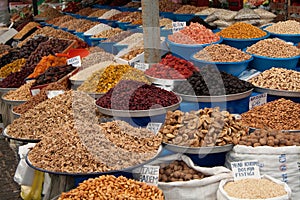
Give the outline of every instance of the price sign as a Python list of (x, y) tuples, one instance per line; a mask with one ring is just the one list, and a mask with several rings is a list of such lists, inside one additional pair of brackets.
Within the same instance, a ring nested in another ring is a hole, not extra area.
[(140, 174), (139, 181), (144, 182), (145, 182), (150, 185), (154, 185), (156, 186), (158, 185), (159, 177), (159, 170), (160, 166), (144, 165), (141, 169)]
[(50, 90), (52, 91), (47, 91), (47, 95), (48, 99), (50, 99), (54, 97), (64, 93), (66, 91), (62, 90)]
[(150, 122), (150, 124), (149, 122), (146, 128), (151, 131), (155, 133), (156, 135), (160, 129), (162, 125), (162, 123), (154, 123)]
[(258, 178), (259, 180), (260, 176), (259, 164), (258, 160), (251, 160), (247, 161), (243, 161), (235, 162), (231, 162), (231, 167), (233, 172), (234, 180), (238, 180), (248, 178)]
[(10, 29), (9, 29), (5, 32), (0, 35), (0, 44), (4, 44), (12, 38), (19, 32), (13, 28), (12, 28)]
[(40, 93), (40, 89), (31, 89), (31, 93), (33, 97), (34, 96)]
[(75, 67), (81, 67), (81, 60), (80, 56), (75, 56), (77, 57), (73, 57), (69, 59), (67, 59), (67, 64), (70, 65), (74, 66)]
[(251, 97), (250, 96), (249, 106), (250, 111), (253, 107), (260, 106), (266, 103), (267, 103), (267, 93), (264, 93), (259, 95)]
[(134, 68), (138, 69), (142, 71), (147, 71), (145, 70), (149, 69), (149, 64), (146, 63), (136, 62), (135, 61)]
[(185, 28), (183, 27), (186, 27), (186, 22), (172, 22), (173, 29), (172, 27), (172, 29), (173, 33), (177, 32)]

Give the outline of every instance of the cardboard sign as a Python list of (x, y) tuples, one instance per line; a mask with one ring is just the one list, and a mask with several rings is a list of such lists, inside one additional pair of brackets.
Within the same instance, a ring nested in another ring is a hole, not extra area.
[(15, 36), (18, 32), (18, 31), (12, 28), (10, 29), (7, 30), (7, 31), (0, 35), (0, 44), (4, 44)]
[(255, 178), (260, 179), (260, 173), (259, 164), (258, 160), (251, 160), (247, 161), (243, 161), (235, 162), (231, 162), (231, 166), (233, 173), (234, 180), (237, 180), (249, 178)]
[(177, 32), (185, 28), (183, 27), (186, 27), (186, 22), (172, 22), (173, 29), (172, 27), (172, 29), (173, 33)]
[(134, 68), (138, 69), (142, 71), (147, 71), (145, 70), (149, 69), (149, 64), (145, 63), (137, 62), (134, 63)]
[(259, 95), (251, 97), (250, 96), (249, 106), (250, 111), (253, 107), (260, 106), (266, 103), (267, 103), (267, 93), (264, 93)]
[(162, 123), (157, 123), (152, 122), (148, 123), (148, 124), (146, 128), (151, 131), (155, 133), (156, 135), (160, 129), (162, 125)]
[(31, 93), (33, 97), (34, 96), (40, 93), (40, 89), (31, 89)]
[(52, 91), (47, 91), (47, 95), (48, 99), (50, 99), (64, 93), (66, 91), (62, 90), (50, 90)]
[(156, 186), (158, 185), (159, 177), (159, 172), (160, 166), (144, 165), (141, 169), (140, 174), (139, 181), (144, 182), (150, 185), (154, 185)]
[(80, 56), (75, 56), (77, 57), (73, 57), (69, 59), (67, 59), (67, 63), (68, 65), (72, 65), (74, 67), (81, 67), (81, 60)]

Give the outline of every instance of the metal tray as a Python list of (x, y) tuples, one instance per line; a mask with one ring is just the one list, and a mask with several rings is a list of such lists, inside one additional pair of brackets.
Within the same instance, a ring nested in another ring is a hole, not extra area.
[(2, 133), (3, 136), (9, 139), (10, 139), (22, 142), (35, 143), (37, 143), (41, 140), (28, 139), (20, 138), (16, 138), (7, 134), (6, 129), (7, 128), (5, 128)]
[(160, 156), (161, 153), (163, 148), (162, 149), (162, 145), (160, 145), (158, 150), (157, 151), (156, 155), (152, 158), (140, 164), (126, 168), (119, 170), (115, 170), (104, 172), (100, 172), (82, 173), (75, 173), (61, 172), (57, 172), (51, 171), (36, 167), (32, 164), (28, 158), (28, 153), (29, 155), (30, 151), (26, 154), (25, 160), (28, 165), (32, 168), (39, 171), (51, 174), (69, 176), (83, 176), (100, 175), (114, 174), (115, 173), (124, 171), (125, 172), (130, 172), (134, 169), (142, 166), (151, 162)]
[(163, 143), (165, 149), (178, 153), (196, 154), (202, 155), (203, 154), (212, 154), (217, 153), (226, 152), (230, 151), (233, 147), (233, 144), (230, 144), (222, 146), (203, 147), (191, 147), (174, 145), (174, 144)]
[(106, 93), (88, 93), (90, 96), (96, 100), (104, 95)]
[(13, 111), (13, 107), (11, 110), (11, 111), (13, 115), (14, 119), (16, 119), (20, 117), (22, 115)]
[(261, 93), (266, 93), (270, 95), (276, 96), (287, 97), (300, 97), (300, 90), (299, 92), (293, 91), (282, 90), (274, 89), (264, 88), (256, 86), (255, 85), (254, 91)]
[(19, 89), (17, 88), (0, 88), (0, 92), (5, 93), (9, 91)]
[(72, 80), (71, 78), (69, 79), (71, 82), (71, 84), (75, 85), (79, 85), (77, 86), (81, 85), (84, 81), (85, 80)]
[(253, 90), (254, 89), (252, 89), (245, 92), (236, 94), (225, 95), (219, 96), (198, 96), (188, 95), (176, 93), (177, 95), (181, 96), (184, 101), (197, 102), (221, 102), (230, 101), (239, 100), (247, 97), (250, 96)]
[(184, 79), (163, 79), (152, 77), (148, 75), (145, 76), (152, 82), (152, 83), (162, 85), (166, 85), (173, 86), (181, 83), (188, 80)]
[(5, 94), (3, 94), (1, 98), (4, 103), (16, 106), (22, 104), (26, 102), (26, 100), (9, 100), (4, 98)]
[[(287, 133), (300, 133), (300, 130), (281, 130), (282, 132)], [(249, 127), (249, 134), (255, 131), (256, 130), (261, 130), (259, 128)]]
[(95, 101), (95, 103), (99, 111), (104, 114), (111, 116), (124, 117), (146, 117), (160, 115), (164, 114), (168, 111), (172, 111), (177, 109), (182, 101), (182, 97), (178, 97), (179, 102), (173, 105), (166, 107), (154, 109), (144, 110), (119, 110), (103, 108), (103, 107), (97, 105)]

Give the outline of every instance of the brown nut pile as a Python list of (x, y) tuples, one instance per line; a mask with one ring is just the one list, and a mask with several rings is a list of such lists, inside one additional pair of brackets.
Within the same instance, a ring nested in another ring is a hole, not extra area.
[(273, 89), (279, 90), (294, 91), (300, 92), (300, 72), (293, 70), (286, 69), (282, 68), (273, 67), (272, 69), (266, 70), (257, 76), (250, 79), (249, 82), (258, 87)]
[(67, 124), (56, 129), (54, 129), (48, 134), (32, 149), (28, 155), (29, 159), (34, 166), (51, 171), (59, 172), (78, 173), (105, 172), (113, 170), (120, 170), (140, 164), (156, 156), (160, 143), (160, 138), (147, 129), (134, 128), (125, 122), (116, 121), (104, 123), (99, 126), (96, 117), (92, 115), (90, 110), (94, 105), (89, 106), (88, 110), (85, 105), (79, 102), (82, 106), (73, 106), (74, 110), (75, 124)]
[(273, 39), (267, 39), (261, 40), (258, 42), (247, 48), (246, 52), (262, 56), (274, 58), (287, 58), (294, 57), (300, 55), (300, 51), (297, 47), (287, 43), (284, 41), (280, 39), (276, 38), (271, 38)]
[(142, 47), (138, 47), (140, 48), (136, 48), (132, 50), (125, 54), (126, 55), (121, 56), (121, 58), (129, 61), (130, 60), (134, 58), (138, 55), (144, 52), (144, 48)]
[(108, 20), (113, 20), (118, 21), (124, 18), (130, 14), (132, 13), (130, 12), (122, 12), (120, 13), (115, 15), (109, 18)]
[(175, 14), (194, 14), (203, 10), (207, 8), (208, 7), (198, 7), (190, 5), (185, 5), (179, 8), (179, 9), (175, 11)]
[(240, 141), (239, 142), (240, 145), (244, 145), (256, 147), (257, 146), (268, 146), (277, 147), (288, 146), (292, 146), (297, 145), (295, 146), (300, 146), (300, 133), (284, 132), (276, 130), (266, 129), (256, 129), (256, 130), (248, 135), (242, 137)]
[(61, 12), (54, 8), (49, 6), (50, 7), (45, 8), (45, 10), (44, 10), (39, 14), (34, 17), (39, 18), (43, 18), (50, 19), (55, 18), (60, 16), (64, 16), (63, 15)]
[(169, 0), (160, 0), (159, 3), (159, 11), (164, 12), (174, 12), (179, 9), (182, 5), (177, 3), (175, 3)]
[(240, 138), (246, 134), (246, 131), (242, 128), (240, 120), (238, 120), (231, 114), (227, 111), (222, 111), (217, 107), (215, 108), (209, 108), (201, 109), (197, 111), (193, 111), (184, 113), (184, 112), (177, 110), (173, 112), (169, 111), (167, 113), (165, 123), (163, 127), (159, 131), (158, 135), (163, 138), (163, 142), (176, 145), (183, 146), (198, 147), (217, 146), (221, 146), (229, 144), (238, 144)]
[(69, 15), (66, 15), (62, 16), (48, 20), (49, 21), (45, 21), (49, 24), (52, 24), (58, 26), (59, 26), (64, 23), (71, 20), (75, 19), (75, 18)]
[(18, 40), (22, 39), (25, 35), (34, 29), (38, 26), (39, 26), (41, 25), (35, 22), (30, 22), (24, 26), (21, 31), (18, 32), (13, 38), (13, 39)]
[(222, 44), (213, 44), (211, 45), (210, 45), (201, 50), (194, 55), (194, 58), (201, 60), (203, 60), (213, 62), (239, 62), (247, 60), (248, 60), (252, 57), (250, 55), (236, 48), (232, 47), (228, 45)]
[(13, 111), (16, 113), (21, 114), (23, 114), (30, 109), (34, 108), (36, 105), (46, 100), (47, 98), (46, 91), (57, 90), (66, 90), (67, 88), (67, 86), (63, 84), (61, 84), (54, 82), (56, 83), (51, 83), (40, 91), (40, 93), (36, 95), (31, 97), (28, 101), (20, 105), (13, 107)]
[(30, 100), (32, 96), (31, 97), (30, 89), (31, 87), (34, 83), (34, 81), (31, 81), (23, 85), (19, 88), (15, 90), (7, 92), (3, 97), (5, 99), (10, 100), (21, 101), (25, 101)]
[(231, 181), (225, 184), (224, 187), (224, 191), (229, 195), (227, 196), (233, 197), (239, 199), (266, 199), (278, 197), (282, 196), (287, 194), (287, 193), (283, 185), (280, 185), (270, 180), (264, 178), (260, 179), (246, 178), (248, 179), (243, 179), (235, 181)]
[(80, 183), (78, 187), (68, 192), (64, 193), (60, 196), (58, 200), (81, 199), (113, 199), (117, 199), (144, 200), (164, 200), (164, 196), (162, 191), (157, 187), (148, 185), (145, 183), (125, 178), (125, 177), (121, 176), (117, 178), (112, 175), (105, 175), (98, 178), (90, 179), (86, 180), (82, 183)]
[(18, 59), (0, 68), (0, 77), (3, 78), (7, 77), (10, 74), (21, 70), (21, 68), (25, 65), (26, 61), (26, 59), (24, 58), (20, 58), (22, 59)]
[(137, 11), (136, 12), (132, 12), (123, 18), (118, 21), (122, 22), (133, 22), (137, 20), (142, 19), (142, 13)]
[(160, 164), (159, 177), (159, 181), (162, 182), (167, 182), (184, 181), (188, 181), (196, 179), (202, 179), (206, 176), (205, 175), (189, 167), (185, 162), (181, 161), (173, 161), (172, 163), (168, 164)]
[(280, 21), (265, 28), (265, 30), (266, 30), (273, 33), (280, 34), (300, 34), (300, 22), (293, 20), (289, 20), (285, 21)]
[(88, 17), (100, 17), (109, 10), (105, 9), (98, 9), (96, 10), (95, 11), (88, 15)]
[(88, 16), (90, 14), (96, 11), (98, 9), (95, 8), (88, 7), (84, 8), (80, 10), (77, 12), (75, 13), (83, 16)]
[(299, 121), (300, 117), (300, 104), (292, 101), (282, 98), (277, 100), (270, 102), (260, 106), (257, 106), (246, 112), (242, 114), (242, 123), (244, 126), (262, 129), (267, 128), (278, 130), (300, 130), (300, 125)]
[(10, 50), (12, 48), (8, 45), (0, 44), (0, 57), (3, 53), (4, 54)]
[(115, 28), (107, 30), (101, 32), (97, 34), (92, 36), (92, 38), (108, 38), (113, 36), (117, 34), (122, 32), (122, 30), (118, 28)]

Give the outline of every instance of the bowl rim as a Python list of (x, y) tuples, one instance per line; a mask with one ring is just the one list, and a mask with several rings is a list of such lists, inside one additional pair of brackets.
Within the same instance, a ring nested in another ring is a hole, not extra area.
[(245, 52), (253, 56), (253, 57), (262, 58), (268, 60), (280, 60), (278, 61), (282, 60), (280, 61), (289, 60), (298, 59), (300, 58), (300, 54), (296, 56), (285, 58), (276, 58), (264, 56), (259, 55), (247, 52), (246, 51), (247, 48), (245, 48), (244, 51)]
[(265, 36), (257, 38), (240, 39), (236, 38), (227, 38), (223, 37), (223, 40), (226, 41), (232, 41), (243, 42), (256, 41), (268, 38), (270, 35), (270, 33), (264, 30), (263, 30), (266, 34)]
[(172, 41), (169, 40), (167, 36), (165, 40), (168, 44), (169, 43), (175, 46), (190, 47), (200, 47), (207, 46), (213, 44), (218, 44), (222, 42), (223, 41), (223, 37), (219, 36), (220, 38), (218, 41), (210, 43), (198, 44), (184, 44), (176, 43)]
[(221, 64), (225, 65), (228, 64), (226, 65), (233, 64), (242, 64), (247, 63), (253, 60), (254, 59), (252, 55), (250, 53), (249, 55), (251, 56), (250, 59), (242, 61), (234, 62), (218, 62), (208, 61), (197, 59), (193, 56), (199, 52), (195, 52), (197, 53), (192, 54), (190, 58), (190, 59), (194, 61), (199, 62), (206, 64)]

